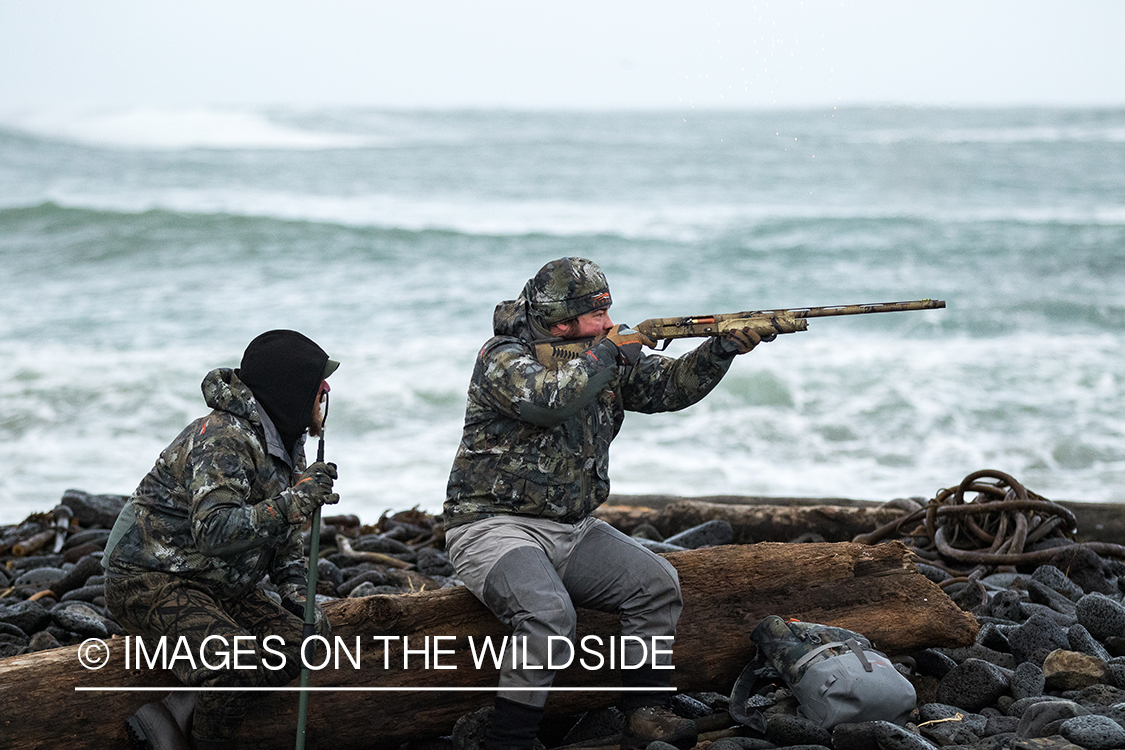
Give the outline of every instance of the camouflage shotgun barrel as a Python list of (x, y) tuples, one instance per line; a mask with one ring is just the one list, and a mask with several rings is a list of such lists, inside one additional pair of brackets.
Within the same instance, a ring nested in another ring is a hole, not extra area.
[[(680, 317), (647, 319), (633, 328), (655, 342), (668, 342), (674, 339), (717, 336), (736, 329), (750, 328), (764, 338), (807, 330), (808, 318), (924, 310), (946, 308), (943, 300), (923, 299), (911, 301), (781, 309)], [(560, 340), (536, 345), (536, 356), (544, 365), (581, 357), (592, 345), (590, 340)]]

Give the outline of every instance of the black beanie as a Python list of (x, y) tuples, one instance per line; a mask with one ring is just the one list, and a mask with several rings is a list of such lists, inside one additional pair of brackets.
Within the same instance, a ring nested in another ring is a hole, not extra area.
[(308, 337), (292, 330), (272, 330), (257, 336), (247, 347), (243, 355), (240, 367), (236, 372), (240, 380), (249, 388), (275, 425), (287, 451), (291, 452), (296, 441), (309, 427), (315, 400), (329, 359), (327, 353)]

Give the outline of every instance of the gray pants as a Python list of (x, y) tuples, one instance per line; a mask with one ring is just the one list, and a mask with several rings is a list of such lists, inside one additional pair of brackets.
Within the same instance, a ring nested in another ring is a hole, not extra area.
[[(669, 639), (656, 642), (660, 650), (670, 651), (682, 603), (677, 573), (671, 564), (604, 522), (591, 517), (574, 524), (512, 516), (498, 516), (447, 531), (447, 550), (461, 580), (502, 622), (512, 628), (519, 651), (515, 667), (508, 652), (501, 670), (499, 697), (539, 708), (546, 704), (547, 691), (511, 691), (504, 688), (550, 687), (555, 673), (547, 668), (549, 636), (561, 636), (574, 645), (576, 626), (575, 605), (621, 615), (621, 636), (637, 636), (651, 650), (654, 637)], [(664, 687), (670, 683), (671, 669), (622, 670), (623, 683), (631, 687)], [(641, 644), (627, 640), (625, 658), (631, 665), (644, 658)], [(567, 644), (556, 639), (553, 664), (567, 661)], [(663, 653), (654, 660), (658, 666), (671, 666), (671, 656)], [(648, 664), (654, 663), (650, 650)]]

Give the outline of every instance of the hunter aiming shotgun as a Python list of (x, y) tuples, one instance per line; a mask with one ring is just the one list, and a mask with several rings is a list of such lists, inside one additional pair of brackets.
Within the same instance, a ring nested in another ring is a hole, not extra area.
[[(767, 342), (780, 334), (794, 333), (807, 330), (809, 318), (892, 312), (914, 311), (946, 308), (943, 300), (922, 299), (912, 301), (782, 309), (693, 316), (647, 319), (632, 329), (648, 339), (647, 346), (656, 349), (658, 342), (663, 342), (662, 351), (672, 339), (717, 336), (733, 330), (749, 328)], [(560, 339), (536, 345), (536, 355), (541, 362), (557, 362), (573, 359), (583, 355), (589, 348), (589, 342)]]

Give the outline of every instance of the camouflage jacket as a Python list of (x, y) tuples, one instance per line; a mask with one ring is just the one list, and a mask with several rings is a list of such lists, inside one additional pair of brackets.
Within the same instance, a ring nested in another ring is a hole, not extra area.
[(587, 516), (609, 497), (608, 448), (623, 423), (625, 410), (649, 413), (680, 410), (699, 401), (714, 388), (729, 368), (732, 355), (724, 354), (713, 338), (679, 359), (645, 354), (634, 367), (618, 367), (613, 346), (606, 342), (581, 356), (552, 367), (543, 366), (535, 357), (533, 344), (546, 338), (527, 320), (526, 303), (522, 298), (498, 305), (494, 319), (494, 336), (480, 350), (471, 379), (463, 435), (450, 474), (444, 511), (447, 529), (496, 515), (528, 516), (573, 523)]
[(304, 469), (303, 436), (299, 439), (290, 458), (264, 411), (260, 411), (252, 393), (229, 368), (210, 371), (201, 385), (205, 400), (214, 411), (190, 424), (163, 452), (128, 501), (115, 526), (102, 563), (111, 576), (158, 571), (195, 579), (205, 583), (220, 599), (236, 598), (269, 575), (278, 587), (291, 582), (304, 587), (307, 569), (299, 527), (279, 515), (253, 511), (255, 505), (274, 498), (293, 484)]

